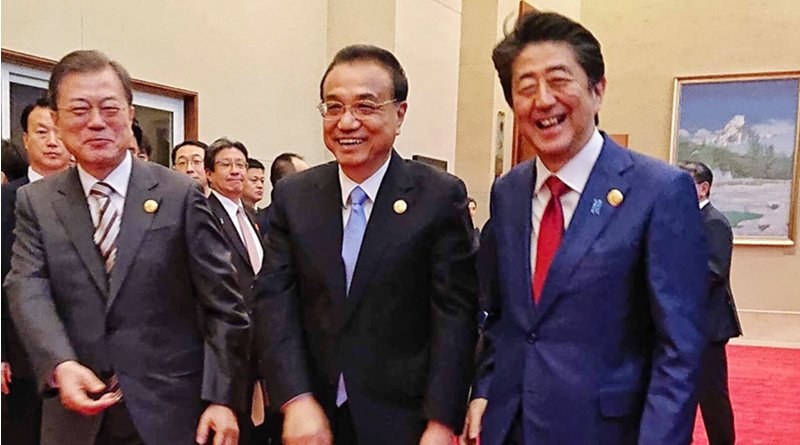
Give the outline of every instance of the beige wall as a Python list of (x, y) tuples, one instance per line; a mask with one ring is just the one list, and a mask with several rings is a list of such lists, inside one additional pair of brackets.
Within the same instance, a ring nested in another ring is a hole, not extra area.
[(290, 2), (237, 2), (235, 6), (207, 0), (179, 0), (171, 1), (145, 0), (129, 3), (94, 0), (11, 0), (2, 2), (2, 47), (58, 60), (69, 51), (82, 48), (98, 48), (119, 61), (137, 78), (196, 91), (199, 95), (199, 131), (201, 139), (209, 141), (224, 135), (243, 141), (257, 158), (269, 160), (283, 151), (295, 151), (306, 155), (312, 163), (322, 160), (324, 150), (319, 135), (320, 121), (314, 107), (318, 101), (317, 85), (326, 60), (326, 3), (315, 0), (297, 0)]
[[(797, 70), (800, 66), (800, 51), (796, 48), (800, 38), (800, 2), (793, 0), (748, 1), (710, 0), (682, 0), (667, 2), (656, 0), (616, 0), (612, 2), (587, 1), (582, 3), (581, 20), (598, 38), (603, 46), (607, 70), (608, 86), (601, 116), (601, 127), (613, 133), (629, 133), (631, 148), (667, 160), (669, 150), (674, 76), (686, 75)], [(744, 327), (746, 342), (800, 343), (800, 256), (797, 248), (737, 246), (733, 252), (732, 285)]]

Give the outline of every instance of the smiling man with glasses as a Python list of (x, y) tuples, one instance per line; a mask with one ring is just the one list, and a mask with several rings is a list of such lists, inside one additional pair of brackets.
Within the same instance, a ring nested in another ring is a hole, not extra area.
[(286, 444), (448, 445), (462, 426), (476, 334), (476, 281), (465, 186), (458, 178), (413, 161), (404, 160), (393, 148), (407, 112), (408, 81), (400, 64), (390, 52), (373, 46), (355, 45), (342, 49), (330, 64), (320, 83), (323, 141), (337, 161), (311, 168), (276, 183), (265, 244), (265, 263), (256, 285), (256, 343), (271, 402), (285, 413), (283, 438)]

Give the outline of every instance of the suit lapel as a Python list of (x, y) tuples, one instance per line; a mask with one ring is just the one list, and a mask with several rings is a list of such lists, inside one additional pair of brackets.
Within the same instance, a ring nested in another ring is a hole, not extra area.
[(219, 222), (223, 232), (228, 239), (229, 243), (234, 249), (243, 259), (245, 263), (251, 266), (249, 257), (246, 251), (246, 249), (240, 236), (223, 205), (215, 195), (211, 193), (208, 199), (209, 204), (212, 211)]
[(319, 221), (314, 230), (308, 234), (308, 245), (313, 246), (314, 250), (320, 252), (319, 259), (324, 276), (320, 277), (322, 282), (327, 284), (329, 288), (334, 310), (336, 312), (335, 319), (341, 322), (346, 295), (346, 285), (344, 264), (341, 255), (341, 251), (343, 232), (341, 194), (341, 187), (339, 182), (337, 164), (333, 162), (322, 167), (319, 174), (315, 179), (312, 191), (313, 195), (308, 197), (314, 205), (306, 206), (309, 210), (308, 218), (313, 221)]
[(144, 162), (133, 159), (132, 169), (125, 201), (119, 235), (117, 239), (117, 259), (111, 274), (109, 297), (106, 310), (109, 311), (114, 302), (137, 253), (141, 242), (151, 223), (156, 212), (149, 213), (144, 210), (144, 203), (148, 200), (153, 200), (160, 204), (163, 199), (157, 188), (158, 182), (153, 176), (148, 165)]
[[(391, 160), (376, 197), (370, 216), (354, 272), (349, 294), (346, 301), (343, 323), (347, 321), (353, 313), (364, 293), (369, 280), (385, 249), (386, 245), (391, 239), (387, 234), (398, 216), (393, 210), (393, 203), (400, 199), (405, 200), (409, 208), (414, 208), (413, 183), (407, 175), (405, 161), (394, 151)], [(341, 241), (339, 245), (341, 251)]]
[[(569, 285), (570, 279), (581, 259), (613, 217), (618, 210), (607, 202), (607, 194), (615, 188), (625, 195), (630, 185), (622, 176), (623, 172), (633, 164), (630, 155), (607, 137), (606, 138), (600, 155), (591, 173), (561, 244), (550, 268), (541, 299), (534, 315), (533, 323), (539, 322), (553, 303), (561, 290)], [(598, 211), (591, 212), (597, 200), (601, 203)]]
[(525, 267), (510, 267), (506, 270), (520, 272), (517, 276), (513, 277), (514, 283), (511, 288), (524, 290), (520, 294), (512, 293), (522, 297), (523, 301), (517, 303), (520, 310), (514, 310), (510, 312), (519, 325), (525, 327), (529, 326), (534, 310), (532, 295), (531, 247), (532, 225), (531, 221), (533, 192), (536, 180), (536, 171), (534, 161), (529, 161), (516, 178), (514, 183), (509, 185), (509, 198), (503, 201), (504, 210), (501, 214), (508, 215), (508, 221), (502, 221), (502, 228), (495, 228), (495, 230), (505, 230), (509, 232), (505, 244), (511, 254), (508, 260), (515, 265), (519, 264)]
[(104, 261), (93, 239), (94, 233), (94, 227), (88, 205), (78, 175), (77, 169), (73, 168), (60, 178), (61, 183), (58, 188), (58, 193), (62, 195), (62, 199), (56, 199), (53, 205), (57, 215), (84, 264), (100, 292), (106, 297), (108, 296), (108, 280), (105, 270)]

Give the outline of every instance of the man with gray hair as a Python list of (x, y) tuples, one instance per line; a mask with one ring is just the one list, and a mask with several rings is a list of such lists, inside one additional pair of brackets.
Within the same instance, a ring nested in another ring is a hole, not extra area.
[(233, 410), (241, 406), (246, 395), (243, 377), (249, 354), (249, 318), (237, 285), (230, 254), (196, 181), (155, 164), (138, 160), (127, 151), (134, 115), (130, 77), (124, 68), (98, 51), (79, 50), (66, 55), (53, 69), (49, 87), (51, 111), (62, 142), (76, 159), (78, 166), (20, 189), (17, 196), (17, 236), (6, 286), (12, 316), (32, 362), (40, 390), (57, 392), (59, 397), (44, 401), (42, 444), (150, 444), (207, 443), (213, 431), (214, 445), (237, 444), (238, 428)]

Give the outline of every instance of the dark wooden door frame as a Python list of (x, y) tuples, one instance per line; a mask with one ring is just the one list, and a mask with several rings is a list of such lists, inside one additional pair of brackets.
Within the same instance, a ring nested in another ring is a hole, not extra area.
[[(184, 139), (189, 140), (198, 140), (198, 93), (193, 91), (168, 86), (138, 79), (132, 79), (133, 89), (138, 91), (173, 98), (182, 99), (184, 103)], [(2, 61), (39, 70), (50, 72), (56, 64), (55, 60), (28, 54), (12, 50), (6, 48), (2, 48)]]

